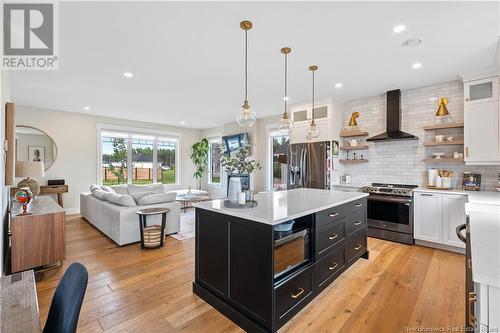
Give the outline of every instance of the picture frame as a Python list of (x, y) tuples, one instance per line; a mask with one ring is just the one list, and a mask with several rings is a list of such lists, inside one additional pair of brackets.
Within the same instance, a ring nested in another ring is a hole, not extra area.
[(332, 156), (334, 157), (338, 157), (339, 155), (339, 142), (335, 140), (332, 140)]
[(33, 162), (37, 161), (44, 162), (45, 160), (45, 147), (43, 146), (28, 146), (28, 155), (29, 161), (33, 161)]

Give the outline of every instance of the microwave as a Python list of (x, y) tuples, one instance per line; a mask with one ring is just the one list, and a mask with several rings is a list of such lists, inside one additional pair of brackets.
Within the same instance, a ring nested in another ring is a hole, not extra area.
[(274, 276), (275, 278), (279, 277), (293, 269), (308, 261), (310, 257), (309, 251), (310, 233), (310, 229), (308, 228), (297, 231), (283, 232), (274, 231)]

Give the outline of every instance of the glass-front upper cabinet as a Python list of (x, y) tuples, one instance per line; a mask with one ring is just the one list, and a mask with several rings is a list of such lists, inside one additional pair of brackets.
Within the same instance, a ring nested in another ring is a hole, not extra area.
[(464, 93), (465, 103), (472, 104), (489, 102), (498, 101), (499, 85), (499, 79), (497, 75), (493, 77), (479, 80), (475, 80), (467, 82), (464, 82)]

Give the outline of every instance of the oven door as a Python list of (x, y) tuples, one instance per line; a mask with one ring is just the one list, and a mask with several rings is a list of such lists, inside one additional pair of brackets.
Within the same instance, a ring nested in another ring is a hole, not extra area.
[(367, 221), (369, 227), (400, 232), (409, 234), (413, 234), (413, 201), (411, 197), (370, 194), (368, 198), (368, 217)]

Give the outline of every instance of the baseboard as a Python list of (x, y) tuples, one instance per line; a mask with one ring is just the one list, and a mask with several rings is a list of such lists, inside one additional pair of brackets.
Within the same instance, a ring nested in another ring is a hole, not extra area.
[(465, 249), (463, 248), (448, 245), (435, 243), (426, 241), (420, 240), (415, 239), (415, 245), (419, 245), (428, 247), (437, 248), (437, 249), (449, 251), (462, 254), (465, 254)]

